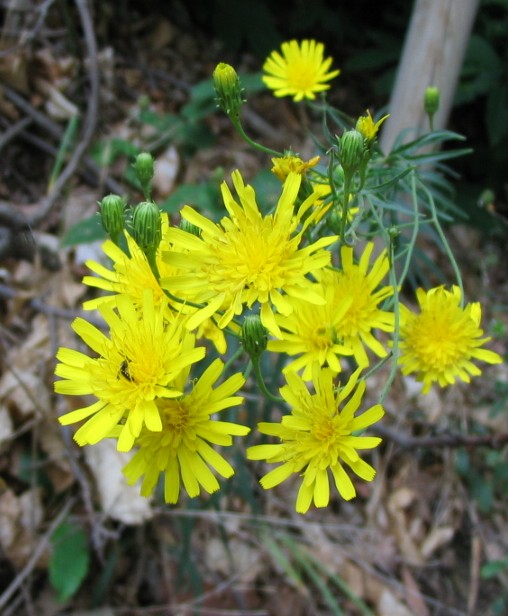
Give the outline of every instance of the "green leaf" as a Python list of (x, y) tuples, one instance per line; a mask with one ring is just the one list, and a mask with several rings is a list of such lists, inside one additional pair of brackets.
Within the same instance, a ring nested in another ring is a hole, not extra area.
[(108, 237), (102, 225), (99, 216), (95, 214), (79, 222), (68, 230), (61, 240), (61, 245), (65, 247), (75, 246), (81, 244), (89, 243), (100, 240), (104, 240)]
[(215, 184), (211, 182), (199, 185), (189, 184), (183, 184), (176, 189), (165, 201), (160, 204), (162, 212), (176, 213), (185, 205), (189, 205), (195, 207), (200, 210), (213, 211), (217, 211), (219, 202), (219, 193)]
[(170, 129), (180, 122), (177, 116), (169, 114), (164, 114), (162, 115), (152, 110), (142, 110), (139, 115), (139, 121), (154, 127), (160, 132), (164, 132)]
[(505, 573), (508, 569), (508, 556), (503, 559), (491, 561), (482, 566), (481, 571), (481, 578), (486, 579), (494, 577), (500, 573)]
[(191, 92), (190, 101), (182, 108), (181, 113), (184, 118), (191, 121), (197, 121), (216, 112), (218, 108), (215, 98), (215, 93), (213, 85), (213, 80), (210, 78), (199, 83), (191, 88)]
[(89, 565), (89, 555), (87, 539), (83, 529), (71, 522), (65, 521), (57, 527), (51, 538), (52, 551), (49, 563), (49, 575), (51, 584), (56, 591), (59, 602), (64, 602), (73, 596), (78, 590), (87, 574)]
[(135, 157), (139, 152), (139, 148), (127, 140), (116, 138), (100, 140), (94, 144), (91, 151), (92, 156), (100, 166), (105, 167), (111, 165), (119, 158), (123, 156), (130, 158)]

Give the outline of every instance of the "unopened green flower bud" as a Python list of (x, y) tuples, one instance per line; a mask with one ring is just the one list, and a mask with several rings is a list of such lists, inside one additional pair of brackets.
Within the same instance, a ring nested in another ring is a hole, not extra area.
[(251, 358), (257, 358), (266, 350), (268, 339), (268, 333), (266, 328), (262, 324), (259, 315), (249, 315), (245, 317), (242, 327), (242, 343), (246, 351)]
[(188, 233), (190, 233), (198, 237), (201, 235), (201, 229), (192, 223), (191, 223), (185, 219), (182, 218), (180, 225), (180, 228), (184, 231)]
[(240, 109), (243, 103), (241, 84), (235, 69), (231, 65), (224, 63), (219, 63), (216, 67), (213, 73), (213, 81), (219, 107), (229, 116), (233, 119), (238, 118)]
[(134, 211), (132, 223), (134, 239), (140, 248), (147, 254), (154, 255), (158, 247), (161, 240), (161, 220), (159, 207), (153, 202), (145, 201), (136, 206)]
[(99, 204), (101, 221), (104, 229), (108, 234), (112, 240), (116, 243), (124, 228), (124, 218), (125, 202), (119, 195), (111, 194), (103, 198)]
[(426, 113), (432, 118), (439, 108), (440, 102), (440, 91), (437, 87), (433, 86), (426, 87), (424, 98), (424, 108)]
[(142, 187), (145, 198), (148, 199), (150, 195), (151, 188), (150, 187), (151, 181), (154, 175), (154, 160), (151, 154), (143, 152), (136, 156), (136, 159), (133, 165), (138, 179)]
[(364, 159), (365, 151), (364, 137), (358, 130), (355, 129), (344, 132), (339, 141), (340, 150), (339, 151), (339, 159), (345, 173), (353, 173), (359, 169)]
[(400, 229), (396, 226), (393, 225), (388, 228), (388, 234), (391, 240), (392, 239), (393, 240), (400, 235)]

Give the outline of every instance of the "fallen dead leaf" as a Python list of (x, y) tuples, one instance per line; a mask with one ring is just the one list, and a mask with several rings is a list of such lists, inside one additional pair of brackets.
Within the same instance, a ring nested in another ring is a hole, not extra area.
[(140, 524), (153, 517), (149, 499), (139, 495), (139, 486), (129, 486), (122, 471), (132, 455), (116, 451), (116, 441), (106, 439), (94, 445), (84, 448), (85, 458), (95, 478), (103, 510), (109, 517), (130, 525)]
[(454, 535), (455, 529), (448, 527), (441, 527), (433, 528), (421, 544), (420, 548), (422, 556), (426, 559), (429, 559), (434, 553), (438, 549), (450, 542)]
[(405, 605), (392, 594), (389, 590), (385, 589), (382, 593), (379, 601), (377, 605), (377, 612), (378, 616), (417, 616), (409, 610)]

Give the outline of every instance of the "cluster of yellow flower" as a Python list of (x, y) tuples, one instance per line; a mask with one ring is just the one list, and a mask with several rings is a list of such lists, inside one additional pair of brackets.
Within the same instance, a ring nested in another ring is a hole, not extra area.
[[(280, 464), (260, 480), (265, 489), (274, 487), (295, 473), (303, 477), (296, 501), (297, 512), (329, 505), (331, 476), (343, 499), (355, 497), (355, 488), (344, 466), (366, 481), (374, 479), (375, 469), (359, 457), (358, 450), (375, 448), (382, 439), (358, 434), (382, 418), (384, 411), (379, 403), (357, 415), (367, 385), (362, 373), (373, 357), (394, 357), (404, 374), (414, 373), (427, 392), (434, 381), (443, 386), (481, 373), (471, 359), (495, 363), (502, 360), (496, 353), (480, 348), (487, 341), (480, 327), (480, 304), (464, 305), (459, 287), (418, 290), (419, 314), (398, 303), (398, 287), (388, 280), (392, 257), (384, 247), (371, 263), (376, 244), (366, 240), (359, 255), (343, 238), (345, 224), (353, 224), (358, 207), (350, 203), (352, 194), (346, 191), (341, 207), (337, 206), (334, 186), (318, 168), (319, 156), (306, 162), (291, 153), (273, 158), (273, 172), (282, 182), (280, 198), (271, 213), (262, 213), (253, 188), (245, 184), (239, 170), (232, 173), (232, 188), (224, 181), (221, 188), (226, 214), (217, 224), (188, 205), (181, 210), (182, 225), (176, 227), (159, 211), (147, 226), (148, 213), (138, 215), (144, 233), (125, 230), (122, 215), (110, 218), (121, 222), (124, 244), (117, 227), (103, 247), (113, 269), (94, 262), (86, 263), (94, 275), (84, 277), (84, 283), (110, 293), (84, 303), (86, 309), (98, 309), (109, 329), (109, 337), (81, 317), (72, 326), (97, 357), (63, 347), (58, 352), (56, 392), (76, 396), (92, 394), (97, 400), (91, 405), (60, 416), (63, 425), (85, 421), (74, 434), (78, 445), (92, 445), (105, 438), (117, 438), (119, 451), (136, 451), (123, 471), (131, 484), (142, 478), (141, 494), (150, 496), (163, 473), (165, 501), (176, 504), (182, 486), (190, 497), (218, 490), (217, 474), (228, 479), (234, 468), (214, 447), (232, 445), (234, 437), (248, 434), (248, 426), (217, 419), (217, 413), (242, 404), (243, 373), (225, 376), (225, 365), (219, 356), (231, 356), (227, 335), (242, 340), (259, 377), (259, 358), (263, 352), (285, 357), (280, 401), (287, 403), (288, 411), (278, 422), (259, 422), (258, 432), (277, 438), (277, 442), (248, 447), (247, 458)], [(279, 96), (313, 99), (339, 71), (329, 71), (332, 59), (323, 60), (323, 46), (313, 41), (288, 42), (265, 63), (266, 83)], [(368, 151), (384, 118), (375, 123), (369, 113), (358, 120), (355, 131), (361, 135), (361, 152)], [(220, 66), (223, 99), (232, 112), (238, 82), (224, 64)], [(257, 327), (247, 333), (243, 326), (253, 313), (258, 315)], [(349, 169), (346, 162), (336, 169), (347, 184)], [(103, 222), (110, 202), (117, 206), (118, 199), (103, 200)], [(336, 380), (343, 370), (350, 376), (341, 383)], [(155, 229), (151, 247), (146, 228)], [(335, 215), (335, 224), (323, 225)], [(270, 396), (260, 380), (261, 390)]]

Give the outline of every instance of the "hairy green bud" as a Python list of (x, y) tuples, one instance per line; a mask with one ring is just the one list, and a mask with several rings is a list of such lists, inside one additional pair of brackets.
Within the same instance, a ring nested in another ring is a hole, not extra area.
[(136, 206), (134, 210), (132, 223), (134, 239), (138, 245), (145, 253), (154, 255), (158, 247), (161, 240), (161, 220), (159, 207), (153, 202), (149, 201), (145, 201)]
[(99, 203), (99, 208), (102, 226), (112, 240), (116, 243), (120, 234), (123, 232), (124, 226), (124, 220), (125, 202), (119, 195), (111, 194), (103, 198)]
[(339, 159), (345, 173), (353, 174), (355, 171), (359, 170), (364, 161), (365, 151), (365, 141), (363, 136), (358, 130), (355, 129), (344, 132), (339, 141)]
[(262, 324), (259, 315), (249, 315), (244, 318), (242, 329), (242, 343), (246, 351), (251, 358), (257, 358), (266, 350), (268, 339), (268, 333), (266, 328)]
[(242, 95), (242, 91), (239, 78), (235, 70), (231, 65), (224, 63), (219, 63), (216, 67), (213, 73), (213, 81), (219, 107), (230, 117), (234, 119), (239, 117), (240, 109), (243, 103)]
[(154, 160), (151, 154), (143, 152), (136, 156), (136, 159), (133, 166), (137, 177), (142, 187), (145, 199), (149, 198), (151, 190), (151, 181), (154, 175)]

